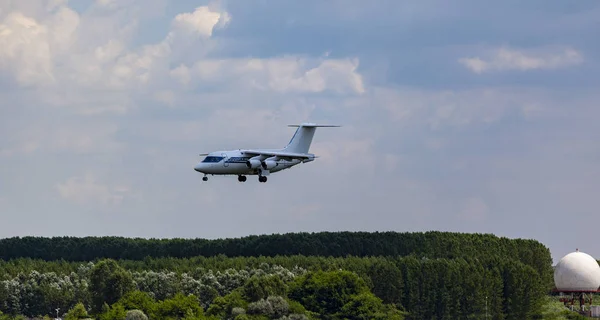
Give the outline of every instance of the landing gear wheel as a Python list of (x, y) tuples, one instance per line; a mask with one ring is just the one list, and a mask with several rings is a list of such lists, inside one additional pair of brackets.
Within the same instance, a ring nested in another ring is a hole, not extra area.
[(203, 181), (207, 181), (208, 179), (207, 175), (206, 177), (205, 175), (202, 179)]
[(242, 175), (239, 175), (238, 177), (238, 181), (241, 182), (245, 182), (247, 179), (247, 177)]
[(258, 177), (259, 182), (267, 182), (267, 177), (265, 176), (259, 176), (259, 179)]

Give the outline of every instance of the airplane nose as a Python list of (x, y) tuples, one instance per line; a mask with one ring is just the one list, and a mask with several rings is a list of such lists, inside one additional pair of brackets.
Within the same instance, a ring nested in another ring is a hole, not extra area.
[(194, 170), (198, 172), (202, 172), (203, 167), (204, 167), (202, 163), (198, 163), (198, 164), (194, 166)]

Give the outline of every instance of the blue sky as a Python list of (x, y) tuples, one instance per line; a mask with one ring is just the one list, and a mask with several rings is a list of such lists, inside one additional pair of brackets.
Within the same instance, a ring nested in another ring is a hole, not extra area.
[[(253, 234), (335, 230), (449, 231), (491, 233), (502, 236), (538, 239), (550, 248), (555, 260), (577, 248), (600, 258), (600, 247), (594, 245), (598, 222), (596, 194), (600, 185), (598, 107), (600, 46), (596, 40), (600, 13), (598, 1), (459, 2), (429, 1), (219, 1), (113, 0), (81, 1), (49, 0), (30, 1), (8, 0), (0, 6), (0, 237), (35, 235), (114, 235), (142, 237), (236, 237)], [(320, 156), (319, 160), (273, 176), (265, 185), (251, 179), (242, 185), (235, 178), (213, 177), (206, 184), (192, 168), (202, 152), (249, 147), (275, 148), (285, 145), (294, 132), (285, 125), (306, 121), (344, 124), (340, 129), (318, 129), (311, 151)]]

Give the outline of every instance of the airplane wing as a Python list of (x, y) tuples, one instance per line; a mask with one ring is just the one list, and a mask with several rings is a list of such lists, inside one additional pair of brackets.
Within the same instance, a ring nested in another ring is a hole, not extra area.
[(254, 155), (277, 156), (285, 158), (304, 159), (308, 159), (316, 157), (312, 154), (304, 153), (293, 153), (281, 151), (261, 150), (239, 150), (245, 154)]

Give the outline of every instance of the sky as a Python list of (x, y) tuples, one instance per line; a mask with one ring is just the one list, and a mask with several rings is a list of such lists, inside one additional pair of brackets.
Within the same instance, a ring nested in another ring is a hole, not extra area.
[[(0, 238), (19, 236), (117, 236), (153, 238), (221, 238), (274, 233), (333, 231), (445, 231), (494, 234), (503, 237), (535, 239), (549, 247), (555, 261), (577, 248), (600, 259), (598, 195), (600, 188), (599, 102), (600, 94), (600, 44), (598, 38), (600, 3), (594, 0), (570, 1), (448, 1), (270, 0), (174, 1), (156, 0), (2, 0), (0, 8)], [(344, 125), (340, 128), (318, 128), (310, 149), (319, 159), (270, 176), (266, 184), (251, 177), (243, 184), (234, 176), (210, 177), (206, 183), (192, 167), (203, 158), (198, 154), (217, 150), (284, 147), (295, 130), (286, 126), (306, 121)]]

